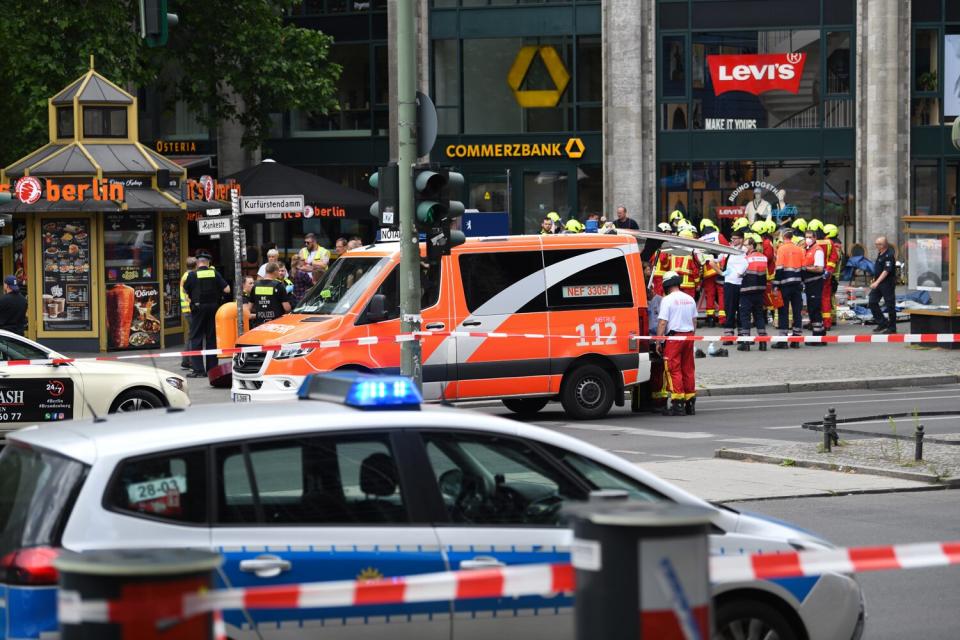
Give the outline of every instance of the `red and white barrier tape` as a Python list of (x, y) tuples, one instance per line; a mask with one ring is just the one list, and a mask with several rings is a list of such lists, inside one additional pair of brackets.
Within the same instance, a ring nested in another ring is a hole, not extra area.
[[(65, 364), (81, 361), (124, 361), (129, 360), (216, 356), (231, 356), (244, 353), (276, 352), (287, 349), (334, 349), (350, 345), (396, 344), (433, 336), (448, 337), (467, 337), (489, 339), (549, 339), (587, 341), (583, 335), (514, 334), (498, 332), (423, 331), (384, 337), (372, 336), (358, 338), (238, 347), (221, 349), (189, 350), (177, 352), (135, 353), (116, 356), (97, 356), (70, 358), (8, 360), (0, 362), (0, 367), (46, 364)], [(780, 336), (776, 335), (758, 336), (695, 335), (691, 336), (601, 336), (589, 344), (600, 342), (607, 346), (623, 340), (718, 342), (722, 344), (743, 343), (821, 343), (828, 344), (947, 343), (960, 343), (960, 333), (923, 333), (919, 334), (837, 335), (813, 336)]]
[[(219, 590), (187, 594), (171, 609), (170, 602), (82, 600), (76, 592), (61, 590), (58, 595), (58, 613), (61, 623), (104, 622), (121, 623), (149, 615), (151, 606), (163, 610), (169, 617), (171, 610), (185, 618), (220, 610), (314, 608), (401, 604), (486, 598), (518, 597), (571, 592), (575, 589), (575, 572), (571, 564), (532, 564), (480, 570), (467, 570), (371, 580), (325, 582)], [(825, 573), (859, 573), (871, 571), (910, 569), (960, 564), (960, 541), (940, 543), (925, 543), (733, 556), (714, 556), (710, 558), (710, 576), (713, 583), (747, 581), (821, 575)]]

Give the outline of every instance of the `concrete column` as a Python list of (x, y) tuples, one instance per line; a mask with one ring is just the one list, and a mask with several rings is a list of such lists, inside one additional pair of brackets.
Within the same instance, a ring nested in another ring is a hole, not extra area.
[[(219, 122), (217, 140), (218, 174), (221, 178), (235, 173), (260, 162), (261, 158), (260, 148), (252, 151), (243, 148), (242, 143), (244, 128), (239, 122), (233, 120)], [(243, 98), (230, 90), (225, 99), (234, 102), (238, 111), (242, 112), (244, 108)]]
[(614, 216), (617, 207), (623, 205), (643, 229), (654, 228), (656, 215), (656, 143), (655, 0), (606, 0), (602, 3), (603, 133), (604, 212), (609, 217)]
[(899, 244), (900, 218), (908, 211), (910, 192), (910, 51), (911, 45), (910, 0), (858, 0), (857, 64), (857, 137), (856, 141), (857, 203), (857, 227), (855, 239), (870, 249), (873, 238), (878, 235), (887, 235), (892, 243)]

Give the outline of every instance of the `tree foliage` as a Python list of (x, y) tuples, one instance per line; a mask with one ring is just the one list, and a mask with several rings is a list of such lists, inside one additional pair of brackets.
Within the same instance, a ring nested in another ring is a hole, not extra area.
[(174, 100), (184, 100), (206, 126), (214, 126), (220, 121), (236, 120), (245, 128), (244, 147), (257, 148), (270, 131), (270, 114), (295, 109), (324, 113), (336, 106), (335, 93), (341, 67), (327, 60), (332, 39), (319, 31), (297, 27), (283, 19), (291, 0), (171, 0), (169, 10), (178, 14), (179, 24), (171, 29), (167, 47), (150, 49), (140, 40), (137, 0), (6, 0), (0, 26), (0, 165), (7, 165), (48, 141), (47, 100), (89, 69), (89, 56), (94, 54), (96, 70), (120, 86), (154, 87)]

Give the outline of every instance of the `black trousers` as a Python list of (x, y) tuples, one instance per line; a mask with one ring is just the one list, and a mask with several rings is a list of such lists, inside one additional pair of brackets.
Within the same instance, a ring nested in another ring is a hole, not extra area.
[[(216, 349), (216, 333), (215, 316), (217, 309), (217, 304), (213, 303), (194, 305), (191, 315), (189, 342), (189, 350)], [(200, 356), (191, 356), (191, 365), (194, 372), (205, 374), (217, 365), (217, 355), (208, 355), (204, 358)]]
[(781, 286), (780, 289), (784, 304), (778, 310), (778, 328), (782, 334), (786, 334), (788, 327), (788, 312), (792, 312), (792, 327), (794, 335), (800, 335), (802, 328), (802, 310), (803, 306), (802, 287), (802, 283), (789, 283)]
[(766, 330), (766, 311), (764, 307), (764, 303), (765, 291), (751, 291), (749, 292), (740, 294), (740, 326), (739, 335), (750, 335), (751, 331), (751, 316), (757, 329), (758, 335), (767, 335)]
[(822, 335), (824, 331), (822, 312), (822, 303), (823, 283), (822, 279), (818, 278), (804, 283), (804, 290), (806, 297), (807, 308), (812, 332), (815, 335)]
[(738, 314), (740, 306), (740, 285), (732, 283), (723, 282), (725, 321), (724, 325), (725, 332), (729, 335), (733, 335), (738, 326)]
[[(888, 329), (896, 329), (895, 286), (886, 286), (886, 278), (883, 284), (870, 291), (868, 299), (873, 318), (878, 325), (884, 326)], [(881, 310), (880, 301), (882, 297), (884, 301), (884, 311), (887, 315), (889, 319), (885, 320)]]

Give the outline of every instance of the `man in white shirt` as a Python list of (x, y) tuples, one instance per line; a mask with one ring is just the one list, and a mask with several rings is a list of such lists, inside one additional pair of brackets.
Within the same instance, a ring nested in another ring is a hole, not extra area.
[(266, 262), (259, 267), (257, 276), (261, 279), (264, 279), (266, 276), (266, 268), (269, 263), (279, 263), (279, 252), (275, 247), (267, 251), (267, 257)]
[[(695, 373), (694, 342), (690, 340), (666, 340), (657, 342), (658, 348), (662, 352), (670, 388), (671, 406), (663, 411), (663, 415), (670, 416), (695, 415)], [(664, 273), (663, 289), (666, 293), (661, 302), (656, 336), (693, 336), (696, 325), (697, 313), (696, 301), (689, 295), (680, 290), (681, 279), (678, 273), (671, 271)]]

